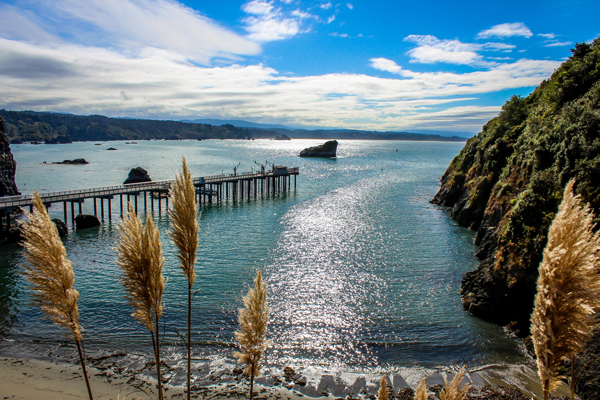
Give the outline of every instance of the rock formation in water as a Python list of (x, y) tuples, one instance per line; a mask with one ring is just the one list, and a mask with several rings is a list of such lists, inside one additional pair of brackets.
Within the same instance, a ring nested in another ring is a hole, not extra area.
[(53, 218), (52, 221), (55, 225), (59, 234), (60, 237), (63, 237), (68, 236), (68, 228), (65, 222), (57, 218)]
[(15, 179), (16, 163), (10, 150), (9, 142), (5, 134), (3, 121), (0, 116), (0, 197), (18, 195), (20, 194), (15, 183)]
[(65, 160), (61, 162), (54, 162), (51, 164), (58, 164), (77, 165), (85, 165), (90, 163), (86, 160), (82, 158), (77, 158), (79, 159), (69, 160)]
[(576, 178), (575, 190), (594, 211), (596, 223), (600, 222), (600, 113), (600, 40), (596, 39), (593, 44), (577, 44), (571, 57), (525, 99), (515, 95), (503, 106), (499, 116), (488, 122), (477, 136), (469, 140), (458, 156), (454, 159), (441, 179), (441, 188), (431, 202), (451, 208), (451, 216), (461, 225), (476, 231), (475, 242), (480, 247), (476, 255), (481, 261), (477, 270), (467, 273), (463, 278), (461, 291), (463, 306), (474, 315), (501, 325), (508, 325), (523, 337), (528, 333), (538, 274), (538, 268), (547, 239), (547, 232), (560, 203), (565, 184), (572, 178)]
[(75, 218), (75, 222), (77, 230), (84, 229), (92, 227), (100, 226), (101, 224), (99, 220), (95, 215), (80, 214)]
[(130, 170), (128, 177), (124, 182), (123, 184), (127, 184), (138, 183), (148, 182), (152, 181), (148, 174), (148, 172), (144, 169), (140, 167), (137, 167)]
[(336, 154), (338, 143), (335, 139), (331, 141), (328, 141), (322, 145), (306, 148), (300, 152), (300, 157), (312, 157), (335, 158)]

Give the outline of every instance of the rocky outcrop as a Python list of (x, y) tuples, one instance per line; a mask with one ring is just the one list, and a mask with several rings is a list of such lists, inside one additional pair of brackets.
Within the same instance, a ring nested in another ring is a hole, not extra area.
[(85, 165), (90, 163), (86, 160), (82, 158), (77, 158), (79, 159), (69, 160), (65, 160), (61, 162), (54, 162), (51, 164), (59, 164), (78, 165)]
[(100, 226), (101, 224), (98, 218), (94, 215), (80, 214), (75, 218), (75, 222), (77, 230)]
[(9, 142), (4, 131), (4, 124), (2, 119), (0, 116), (0, 197), (18, 195), (20, 194), (15, 183), (15, 179), (16, 163), (10, 150)]
[(274, 140), (291, 140), (291, 138), (284, 134), (280, 134), (282, 135), (276, 136)]
[(152, 181), (147, 171), (141, 167), (137, 167), (130, 170), (128, 177), (124, 182), (123, 184), (127, 184), (138, 183), (148, 182)]
[(68, 236), (68, 229), (66, 223), (61, 220), (57, 218), (55, 218), (51, 220), (56, 226), (59, 236), (62, 237)]
[(328, 141), (322, 145), (306, 148), (300, 152), (300, 157), (314, 157), (331, 158), (335, 158), (338, 144), (337, 140), (331, 140), (333, 141)]
[[(557, 211), (565, 185), (571, 178), (576, 178), (575, 190), (595, 213), (595, 223), (600, 222), (600, 73), (600, 40), (596, 39), (592, 45), (578, 44), (568, 60), (526, 98), (514, 96), (503, 106), (499, 116), (488, 122), (477, 136), (469, 140), (458, 156), (454, 159), (441, 179), (441, 188), (431, 202), (450, 208), (451, 216), (461, 225), (476, 231), (475, 242), (480, 247), (476, 255), (482, 261), (477, 269), (466, 274), (461, 282), (461, 293), (464, 308), (479, 317), (501, 325), (507, 325), (521, 336), (527, 335), (536, 287), (538, 268), (547, 239), (548, 229)], [(600, 339), (597, 335), (590, 347), (597, 348)]]

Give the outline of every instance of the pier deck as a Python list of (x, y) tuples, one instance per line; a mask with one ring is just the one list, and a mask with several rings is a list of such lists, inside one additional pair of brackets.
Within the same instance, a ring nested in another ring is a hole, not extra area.
[[(237, 174), (227, 174), (193, 178), (198, 203), (208, 203), (224, 201), (231, 199), (242, 199), (264, 194), (280, 192), (291, 188), (291, 177), (294, 176), (294, 189), (296, 185), (296, 177), (299, 173), (299, 168), (274, 167), (272, 171), (266, 172), (248, 172)], [(79, 204), (79, 214), (82, 210), (81, 204), (87, 199), (94, 199), (94, 214), (97, 215), (97, 200), (101, 202), (101, 219), (104, 219), (104, 200), (108, 201), (108, 217), (111, 218), (111, 201), (115, 196), (119, 196), (121, 201), (120, 208), (122, 215), (123, 211), (123, 196), (126, 195), (128, 202), (133, 195), (136, 199), (134, 204), (136, 214), (138, 207), (138, 196), (142, 195), (145, 207), (149, 193), (152, 211), (156, 200), (160, 211), (163, 199), (168, 209), (168, 199), (167, 194), (174, 180), (163, 180), (150, 182), (94, 188), (53, 192), (40, 192), (39, 194), (44, 204), (49, 208), (55, 203), (64, 203), (64, 222), (67, 223), (67, 204), (71, 202), (71, 217), (75, 220), (75, 204)], [(9, 214), (17, 207), (33, 207), (31, 195), (0, 197), (0, 236), (4, 231), (4, 216), (7, 220), (6, 225), (10, 229), (10, 221)]]

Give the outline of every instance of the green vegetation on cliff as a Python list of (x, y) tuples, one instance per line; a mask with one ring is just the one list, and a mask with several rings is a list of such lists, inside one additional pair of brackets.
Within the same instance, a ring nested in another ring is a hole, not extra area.
[(489, 121), (477, 136), (469, 140), (442, 177), (442, 186), (432, 203), (452, 207), (451, 216), (464, 226), (477, 231), (475, 241), (480, 247), (477, 255), (482, 261), (478, 269), (466, 274), (462, 282), (462, 296), (464, 308), (477, 316), (502, 325), (509, 325), (523, 336), (528, 333), (539, 265), (547, 239), (548, 229), (557, 211), (565, 185), (572, 178), (576, 179), (575, 190), (593, 209), (596, 224), (600, 221), (600, 40), (596, 39), (592, 44), (577, 44), (570, 58), (526, 98), (514, 96), (503, 106), (499, 116)]
[(483, 261), (478, 271), (467, 275), (463, 281), (463, 301), (466, 308), (477, 315), (501, 324), (516, 322), (519, 329), (526, 331), (532, 306), (538, 267), (547, 238), (548, 228), (557, 210), (565, 184), (572, 178), (576, 178), (575, 191), (590, 204), (596, 215), (596, 222), (600, 222), (600, 83), (600, 39), (596, 39), (593, 44), (577, 44), (570, 58), (526, 98), (514, 96), (503, 106), (499, 116), (488, 122), (477, 136), (469, 140), (462, 151), (452, 162), (442, 179), (442, 187), (432, 202), (453, 208), (452, 215), (462, 225), (477, 231), (476, 242), (480, 247), (478, 255)]

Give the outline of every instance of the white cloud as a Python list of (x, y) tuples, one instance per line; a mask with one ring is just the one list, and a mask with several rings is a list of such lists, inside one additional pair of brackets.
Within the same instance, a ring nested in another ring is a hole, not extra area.
[(534, 35), (531, 31), (524, 23), (519, 22), (517, 23), (507, 23), (496, 25), (489, 29), (481, 32), (477, 35), (477, 38), (506, 37), (520, 36), (528, 38)]
[[(49, 36), (68, 37), (73, 41), (90, 45), (111, 46), (137, 55), (149, 47), (176, 52), (195, 62), (206, 65), (214, 58), (236, 59), (238, 55), (254, 55), (261, 52), (260, 46), (220, 26), (212, 20), (179, 3), (166, 0), (33, 0), (25, 0), (18, 19), (13, 20), (13, 25), (4, 25), (4, 33), (8, 29), (12, 32), (3, 36), (9, 38), (17, 36), (31, 43), (45, 42), (50, 45), (57, 41)], [(34, 37), (29, 39), (22, 33), (31, 28), (30, 36)], [(42, 30), (56, 32), (56, 35), (44, 34)], [(27, 8), (36, 9), (36, 18)]]
[(318, 19), (318, 17), (308, 12), (303, 11), (299, 9), (295, 9), (297, 10), (292, 11), (291, 15), (298, 18), (303, 19), (313, 18)]
[(553, 47), (568, 46), (573, 45), (573, 42), (569, 41), (567, 42), (560, 42), (556, 41), (554, 42), (548, 43), (543, 46), (546, 47)]
[[(468, 125), (479, 126), (496, 113), (498, 108), (454, 106), (455, 102), (463, 101), (481, 93), (535, 86), (548, 77), (560, 63), (552, 61), (522, 60), (495, 66), (487, 70), (463, 74), (447, 73), (419, 73), (403, 69), (391, 60), (380, 58), (369, 61), (373, 67), (400, 75), (401, 79), (386, 79), (360, 74), (333, 74), (296, 77), (282, 76), (275, 70), (262, 65), (215, 67), (203, 67), (183, 62), (178, 53), (154, 49), (134, 58), (109, 49), (61, 44), (52, 48), (0, 38), (0, 85), (2, 92), (0, 107), (17, 110), (28, 109), (124, 117), (181, 119), (202, 116), (229, 118), (253, 118), (300, 125), (343, 126), (349, 128), (387, 130), (403, 129), (437, 123), (452, 127)], [(443, 111), (431, 107), (440, 104), (448, 104)]]
[(540, 33), (540, 34), (537, 35), (540, 36), (547, 38), (545, 39), (552, 39), (556, 38), (556, 35), (552, 33), (544, 34)]
[(272, 3), (270, 2), (258, 0), (252, 0), (242, 6), (243, 11), (250, 14), (259, 15), (268, 15), (272, 13), (273, 7)]
[(400, 72), (402, 68), (393, 61), (385, 58), (372, 58), (371, 60), (370, 58), (371, 66), (372, 67), (379, 70), (384, 71), (395, 73), (399, 73)]
[(336, 19), (336, 15), (335, 14), (331, 16), (327, 19), (327, 24), (329, 24), (335, 20)]
[(253, 0), (243, 5), (242, 9), (246, 12), (252, 15), (243, 19), (249, 39), (258, 42), (264, 42), (280, 40), (290, 38), (300, 33), (300, 20), (307, 18), (302, 13), (297, 10), (292, 12), (293, 18), (286, 17), (281, 10), (274, 7), (272, 3), (259, 0)]
[(516, 48), (516, 46), (511, 44), (503, 43), (492, 42), (482, 44), (482, 49), (489, 50), (509, 50), (509, 51), (515, 48)]
[(354, 4), (348, 3), (346, 4), (349, 9), (352, 10), (353, 10), (354, 6), (352, 5)]
[(419, 46), (407, 52), (411, 58), (411, 62), (417, 62), (430, 64), (440, 62), (455, 64), (470, 65), (482, 64), (483, 57), (476, 52), (481, 46), (461, 42), (458, 40), (440, 40), (434, 36), (430, 35), (409, 35), (403, 40), (415, 43)]
[(332, 7), (332, 3), (331, 2), (327, 2), (327, 3), (320, 4), (319, 7), (326, 10), (331, 8)]

